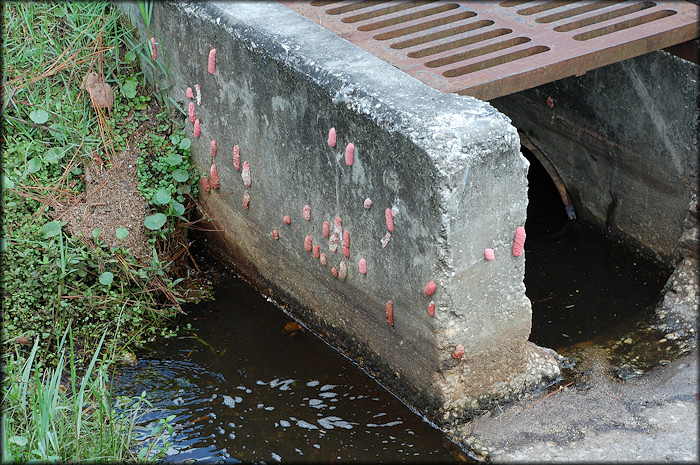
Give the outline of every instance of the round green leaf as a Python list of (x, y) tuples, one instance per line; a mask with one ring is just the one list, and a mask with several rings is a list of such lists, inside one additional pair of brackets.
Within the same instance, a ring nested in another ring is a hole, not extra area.
[(66, 139), (64, 133), (62, 132), (62, 128), (60, 124), (56, 123), (53, 124), (49, 126), (51, 135), (60, 143), (65, 143)]
[(162, 213), (156, 213), (145, 218), (144, 223), (145, 227), (151, 230), (157, 230), (161, 228), (165, 223), (167, 219), (166, 215)]
[(127, 82), (123, 85), (123, 91), (125, 95), (128, 99), (132, 99), (136, 96), (137, 92), (137, 81), (132, 81), (128, 79), (127, 78)]
[(179, 148), (182, 150), (186, 150), (190, 148), (192, 140), (188, 138), (185, 138), (181, 140), (179, 144)]
[(124, 59), (125, 62), (130, 63), (134, 62), (136, 58), (136, 54), (132, 51), (130, 51), (125, 54)]
[(184, 170), (180, 169), (175, 169), (172, 174), (174, 179), (178, 182), (186, 182), (189, 178), (190, 177), (188, 172)]
[(56, 221), (45, 224), (43, 227), (43, 232), (44, 238), (47, 238), (55, 236), (59, 234), (61, 230), (61, 227), (60, 222)]
[(34, 173), (38, 172), (42, 167), (43, 166), (42, 162), (38, 157), (34, 157), (28, 161), (27, 166), (28, 171), (33, 174)]
[(93, 238), (97, 239), (101, 234), (101, 232), (100, 228), (95, 228), (92, 230), (92, 234)]
[(158, 192), (154, 195), (153, 200), (156, 204), (161, 205), (167, 204), (171, 199), (171, 195), (169, 191), (161, 188)]
[(122, 226), (121, 226), (116, 229), (115, 233), (116, 237), (120, 240), (122, 240), (127, 237), (129, 233), (128, 229)]
[(25, 437), (16, 435), (9, 438), (9, 442), (17, 445), (21, 447), (23, 447), (27, 445), (29, 440)]
[(108, 286), (112, 284), (114, 277), (113, 273), (108, 271), (105, 271), (100, 275), (99, 280), (100, 283), (106, 286)]
[(175, 216), (180, 216), (184, 214), (185, 210), (185, 208), (183, 204), (179, 202), (176, 201), (172, 203), (172, 207), (175, 214)]
[(165, 159), (166, 163), (167, 163), (171, 166), (174, 166), (180, 164), (183, 160), (183, 158), (179, 155), (174, 153), (170, 153)]
[(62, 147), (52, 147), (44, 153), (44, 160), (49, 163), (58, 163), (64, 156), (66, 152)]
[(36, 124), (43, 124), (47, 122), (49, 118), (49, 117), (48, 113), (44, 110), (42, 109), (38, 109), (40, 110), (35, 110), (31, 111), (29, 116), (32, 121)]
[(3, 173), (2, 176), (2, 185), (3, 189), (11, 189), (15, 187), (14, 183), (8, 176)]

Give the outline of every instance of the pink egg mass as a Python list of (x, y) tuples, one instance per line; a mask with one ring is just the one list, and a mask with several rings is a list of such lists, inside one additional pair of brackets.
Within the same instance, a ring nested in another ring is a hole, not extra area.
[(525, 229), (522, 227), (517, 227), (515, 234), (512, 251), (513, 255), (517, 257), (521, 256), (523, 252), (526, 235)]
[(354, 148), (355, 148), (353, 143), (349, 143), (346, 148), (345, 155), (345, 159), (346, 165), (351, 166), (353, 165), (354, 159)]
[(216, 63), (216, 49), (212, 48), (210, 51), (208, 59), (208, 71), (211, 75), (215, 73)]

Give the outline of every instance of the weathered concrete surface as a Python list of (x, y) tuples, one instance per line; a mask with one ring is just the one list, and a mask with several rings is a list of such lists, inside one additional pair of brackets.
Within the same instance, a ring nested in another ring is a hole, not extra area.
[[(583, 76), (569, 78), (494, 100), (492, 104), (511, 118), (515, 126), (522, 130), (555, 166), (568, 188), (579, 217), (605, 230), (612, 236), (667, 264), (676, 264), (684, 254), (679, 245), (679, 239), (689, 229), (682, 224), (688, 213), (691, 195), (698, 192), (698, 65), (662, 51), (659, 51), (590, 71)], [(697, 199), (690, 206), (697, 218)], [(547, 103), (551, 97), (552, 109)]]
[(598, 463), (602, 462), (693, 463), (698, 462), (698, 355), (695, 351), (637, 378), (622, 383), (612, 375), (608, 361), (596, 346), (588, 345), (583, 351), (583, 364), (578, 368), (579, 376), (576, 384), (546, 397), (544, 393), (528, 396), (506, 407), (493, 410), (457, 429), (456, 435), (494, 462), (519, 462), (532, 463), (549, 462)]
[[(518, 134), (507, 118), (488, 104), (472, 98), (441, 94), (277, 3), (155, 3), (151, 27), (157, 38), (160, 56), (169, 62), (170, 95), (187, 110), (186, 87), (201, 86), (201, 105), (195, 105), (202, 133), (192, 146), (197, 166), (206, 174), (215, 162), (222, 187), (199, 198), (210, 219), (219, 227), (225, 250), (243, 274), (430, 419), (445, 425), (495, 401), (508, 399), (560, 373), (552, 354), (528, 342), (532, 311), (523, 286), (524, 258), (511, 253), (515, 229), (525, 223), (527, 199), (527, 161), (520, 155)], [(336, 216), (342, 218), (342, 229), (350, 233), (349, 259), (329, 250), (329, 240), (322, 235), (322, 222), (330, 222), (331, 233)], [(233, 146), (240, 146), (241, 162), (249, 161), (252, 183), (247, 188), (232, 162)], [(306, 235), (327, 255), (327, 267), (303, 248)], [(386, 232), (385, 209), (397, 209), (389, 242), (383, 247)], [(147, 34), (135, 4), (124, 4), (145, 38)], [(343, 156), (347, 143), (355, 145), (354, 163), (348, 167)], [(216, 48), (216, 71), (211, 75), (206, 68), (211, 47)], [(335, 278), (329, 270), (347, 264), (347, 278)], [(331, 149), (326, 142), (330, 127), (337, 130), (337, 145)], [(387, 324), (385, 305), (393, 301), (393, 327)], [(430, 297), (423, 288), (432, 280), (438, 287)], [(494, 249), (496, 260), (485, 261), (484, 249)], [(451, 355), (460, 344), (466, 353), (460, 360)], [(367, 260), (367, 274), (357, 271), (360, 258)], [(217, 140), (217, 155), (210, 159), (210, 141)], [(249, 210), (241, 206), (246, 191), (250, 197)], [(310, 221), (303, 219), (303, 206), (310, 206)], [(434, 318), (427, 313), (430, 301), (436, 303)], [(368, 196), (374, 202), (369, 211), (362, 206)], [(281, 221), (288, 214), (292, 224)]]

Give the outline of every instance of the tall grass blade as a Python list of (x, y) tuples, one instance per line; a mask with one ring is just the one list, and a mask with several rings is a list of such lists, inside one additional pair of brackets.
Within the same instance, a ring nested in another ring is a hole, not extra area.
[(77, 413), (76, 432), (76, 438), (80, 438), (81, 427), (82, 425), (83, 405), (88, 384), (93, 370), (98, 358), (105, 338), (106, 331), (102, 336), (89, 365), (83, 377), (78, 395), (78, 400), (76, 404)]

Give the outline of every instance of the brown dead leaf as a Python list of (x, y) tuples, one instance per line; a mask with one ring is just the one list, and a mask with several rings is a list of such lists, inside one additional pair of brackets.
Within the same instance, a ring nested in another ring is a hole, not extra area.
[(292, 332), (297, 331), (301, 329), (301, 327), (298, 323), (294, 322), (287, 322), (284, 327), (285, 331), (290, 332)]
[(81, 88), (87, 90), (90, 96), (92, 103), (95, 108), (107, 109), (107, 112), (111, 114), (114, 98), (114, 93), (110, 85), (104, 81), (104, 79), (94, 72), (88, 72), (83, 81)]

